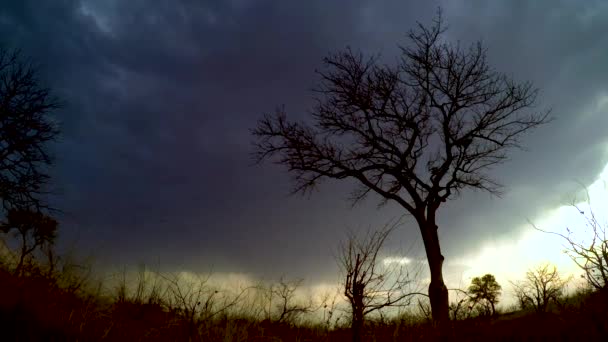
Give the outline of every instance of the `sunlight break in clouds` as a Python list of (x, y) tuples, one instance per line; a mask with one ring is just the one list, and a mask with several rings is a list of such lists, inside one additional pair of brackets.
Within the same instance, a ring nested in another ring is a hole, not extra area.
[(569, 203), (539, 215), (540, 219), (518, 228), (522, 234), (515, 238), (497, 243), (488, 243), (477, 253), (445, 263), (448, 268), (459, 266), (465, 268), (460, 277), (451, 277), (451, 286), (468, 286), (472, 278), (489, 273), (494, 274), (503, 288), (505, 295), (510, 296), (509, 281), (521, 280), (524, 276), (526, 271), (544, 262), (548, 262), (557, 266), (559, 273), (565, 277), (572, 276), (576, 280), (580, 279), (582, 272), (564, 252), (566, 245), (564, 240), (558, 236), (541, 232), (533, 228), (532, 224), (543, 230), (567, 234), (567, 229), (571, 230), (573, 238), (577, 241), (589, 241), (590, 232), (585, 225), (585, 216), (593, 210), (600, 223), (607, 224), (607, 218), (604, 211), (608, 204), (608, 163), (596, 180), (587, 187), (590, 205), (583, 190), (572, 200), (581, 211), (581, 213)]
[(413, 261), (409, 258), (405, 257), (386, 257), (388, 258), (384, 258), (383, 261), (384, 266), (387, 266), (392, 264), (405, 265), (409, 264)]

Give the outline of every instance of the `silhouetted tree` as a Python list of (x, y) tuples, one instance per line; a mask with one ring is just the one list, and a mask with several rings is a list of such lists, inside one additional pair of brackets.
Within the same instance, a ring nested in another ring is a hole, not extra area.
[(10, 209), (6, 216), (6, 220), (0, 224), (0, 228), (4, 233), (8, 233), (14, 230), (21, 241), (19, 251), (19, 259), (14, 272), (17, 276), (21, 275), (26, 258), (32, 254), (38, 248), (42, 248), (46, 245), (52, 245), (55, 239), (58, 223), (56, 220), (40, 212), (23, 209)]
[[(471, 300), (471, 296), (467, 291), (459, 289), (449, 289), (456, 292), (456, 300), (449, 304), (449, 308), (450, 316), (452, 320), (460, 320), (468, 318), (471, 316), (473, 305)], [(454, 297), (453, 295), (452, 301)]]
[(470, 301), (475, 304), (484, 302), (486, 309), (486, 313), (488, 313), (488, 304), (491, 309), (491, 314), (495, 316), (495, 306), (498, 302), (498, 298), (501, 293), (501, 287), (498, 283), (495, 278), (492, 274), (487, 274), (480, 278), (478, 277), (473, 278), (472, 282), (468, 289), (468, 292), (470, 296)]
[(361, 337), (365, 316), (373, 312), (387, 307), (406, 304), (402, 302), (407, 298), (420, 293), (410, 291), (413, 279), (405, 265), (382, 265), (378, 259), (378, 255), (387, 237), (393, 230), (395, 226), (387, 227), (381, 230), (368, 233), (365, 238), (360, 238), (351, 233), (345, 242), (340, 247), (338, 258), (338, 262), (344, 277), (344, 295), (348, 299), (351, 309), (351, 328), (354, 342), (361, 341)]
[(525, 281), (513, 283), (512, 284), (521, 309), (525, 309), (532, 307), (538, 313), (546, 313), (551, 302), (557, 303), (563, 294), (564, 289), (568, 280), (563, 280), (558, 273), (556, 267), (551, 268), (548, 264), (544, 264), (527, 272)]
[[(337, 291), (329, 291), (324, 294), (321, 301), (321, 307), (323, 310), (323, 318), (322, 322), (326, 332), (328, 332), (332, 325), (332, 319), (336, 313), (338, 306), (338, 301), (341, 296), (341, 289), (337, 287)], [(340, 317), (337, 317), (334, 322), (334, 326), (337, 323)]]
[(296, 295), (297, 290), (301, 285), (304, 279), (295, 279), (289, 280), (281, 276), (277, 283), (272, 283), (268, 285), (260, 284), (256, 286), (257, 292), (262, 295), (264, 318), (264, 322), (289, 323), (287, 324), (295, 323), (298, 317), (304, 314), (313, 312), (320, 308), (314, 305), (311, 299), (307, 301), (299, 300)]
[[(567, 228), (567, 235), (558, 232), (546, 231), (534, 226), (534, 228), (543, 232), (560, 236), (567, 242), (568, 246), (566, 252), (570, 257), (585, 273), (585, 277), (589, 285), (596, 289), (604, 292), (608, 292), (608, 244), (606, 224), (602, 224), (598, 219), (594, 211), (590, 208), (586, 213), (581, 207), (574, 203), (572, 205), (582, 216), (585, 227)], [(585, 236), (588, 240), (578, 238), (572, 233), (581, 231), (586, 228)], [(591, 206), (589, 195), (587, 193), (587, 203)]]
[(60, 107), (58, 101), (50, 95), (50, 90), (42, 86), (37, 76), (36, 68), (16, 51), (0, 47), (0, 198), (5, 209), (18, 207), (22, 208), (32, 207), (37, 208), (44, 207), (40, 197), (49, 178), (46, 167), (51, 164), (51, 159), (45, 146), (47, 142), (54, 139), (58, 133), (56, 126), (49, 116), (50, 112)]
[(303, 281), (302, 279), (288, 280), (281, 278), (278, 283), (273, 288), (273, 293), (279, 300), (277, 307), (278, 316), (277, 321), (279, 323), (293, 323), (299, 315), (312, 312), (316, 310), (311, 299), (307, 302), (299, 301), (296, 298), (296, 291)]
[[(165, 275), (159, 274), (159, 276), (167, 282), (166, 287), (167, 296), (166, 301), (169, 307), (174, 308), (177, 313), (187, 321), (187, 329), (186, 333), (190, 340), (201, 340), (200, 334), (197, 324), (201, 322), (209, 321), (217, 316), (227, 312), (231, 308), (237, 305), (250, 289), (249, 287), (239, 289), (235, 294), (230, 294), (227, 290), (222, 291), (210, 283), (211, 275), (196, 275), (190, 278), (184, 272), (179, 274)], [(119, 289), (119, 292), (125, 293), (126, 290)]]
[(317, 89), (317, 104), (312, 110), (313, 126), (303, 122), (288, 121), (284, 108), (279, 108), (274, 115), (265, 115), (252, 132), (256, 138), (256, 157), (258, 162), (269, 159), (286, 166), (293, 175), (295, 182), (294, 192), (306, 192), (325, 179), (356, 179), (360, 187), (353, 192), (354, 203), (373, 191), (383, 198), (382, 202), (395, 201), (414, 217), (422, 235), (431, 275), (429, 293), (434, 321), (448, 322), (448, 293), (442, 274), (443, 258), (438, 235), (437, 212), (441, 204), (461, 193), (464, 188), (482, 189), (499, 195), (501, 186), (486, 173), (492, 166), (504, 162), (510, 149), (520, 147), (519, 140), (523, 133), (548, 121), (548, 112), (530, 112), (526, 110), (535, 104), (538, 92), (530, 83), (518, 83), (490, 68), (486, 61), (486, 51), (479, 42), (467, 49), (445, 42), (440, 12), (431, 28), (419, 24), (419, 30), (409, 32), (410, 45), (401, 49), (402, 54), (396, 65), (381, 64), (377, 57), (366, 58), (348, 48), (324, 59), (326, 69), (320, 72), (321, 82)]

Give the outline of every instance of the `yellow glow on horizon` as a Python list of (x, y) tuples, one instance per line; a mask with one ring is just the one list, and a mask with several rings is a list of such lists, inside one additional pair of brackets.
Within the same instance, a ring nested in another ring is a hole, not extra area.
[[(479, 251), (446, 262), (446, 279), (449, 287), (468, 286), (472, 278), (489, 273), (495, 274), (498, 282), (503, 286), (503, 293), (509, 295), (510, 289), (509, 281), (522, 280), (528, 270), (546, 262), (556, 266), (561, 275), (566, 278), (571, 276), (576, 283), (581, 281), (580, 275), (584, 273), (570, 258), (564, 251), (567, 247), (567, 242), (561, 237), (535, 230), (531, 223), (518, 227), (517, 231), (521, 232), (518, 236), (498, 242), (486, 243)], [(540, 218), (532, 222), (538, 228), (546, 231), (550, 231), (567, 235), (569, 230), (572, 237), (575, 241), (590, 241), (590, 232), (586, 225), (586, 217), (593, 211), (600, 224), (607, 226), (608, 222), (605, 210), (608, 206), (608, 164), (604, 169), (593, 183), (587, 187), (590, 201), (590, 206), (585, 196), (577, 196), (575, 203), (581, 212), (571, 205), (560, 206), (540, 215)], [(450, 277), (450, 268), (458, 269), (456, 267), (465, 269), (459, 274), (454, 274)]]

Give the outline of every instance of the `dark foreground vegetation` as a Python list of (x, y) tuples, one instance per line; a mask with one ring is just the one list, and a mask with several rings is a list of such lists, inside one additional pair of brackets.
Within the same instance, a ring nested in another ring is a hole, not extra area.
[[(93, 281), (85, 279), (88, 273), (77, 272), (73, 266), (51, 272), (31, 264), (19, 277), (6, 265), (0, 272), (0, 324), (4, 341), (348, 341), (352, 339), (349, 321), (329, 325), (321, 319), (306, 321), (295, 315), (278, 318), (277, 314), (263, 320), (264, 314), (254, 317), (249, 310), (246, 314), (237, 301), (211, 303), (211, 299), (217, 290), (203, 294), (197, 289), (199, 297), (187, 297), (198, 301), (192, 310), (175, 300), (176, 296), (161, 295), (160, 287), (140, 281), (135, 290), (129, 292), (123, 287), (114, 287), (111, 292), (103, 291), (101, 285), (92, 286)], [(362, 341), (412, 341), (455, 340), (478, 341), (513, 340), (604, 340), (608, 335), (608, 296), (600, 291), (582, 290), (551, 306), (547, 313), (540, 314), (532, 310), (523, 310), (492, 315), (479, 315), (452, 321), (444, 331), (438, 331), (422, 311), (413, 309), (391, 318), (371, 318), (365, 322)]]

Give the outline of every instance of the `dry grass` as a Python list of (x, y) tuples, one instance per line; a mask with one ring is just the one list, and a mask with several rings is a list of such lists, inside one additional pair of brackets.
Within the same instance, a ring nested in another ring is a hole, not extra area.
[[(329, 328), (321, 322), (300, 320), (284, 322), (249, 314), (237, 305), (245, 299), (245, 292), (229, 298), (221, 296), (221, 292), (209, 286), (206, 278), (190, 284), (187, 289), (181, 282), (178, 289), (176, 278), (162, 277), (174, 281), (163, 282), (142, 272), (134, 286), (129, 288), (124, 281), (105, 292), (91, 279), (87, 271), (79, 273), (65, 267), (51, 273), (31, 265), (23, 276), (16, 276), (6, 267), (0, 269), (0, 325), (4, 341), (235, 341), (351, 341), (350, 331), (346, 325)], [(505, 313), (492, 318), (482, 317), (454, 321), (448, 329), (439, 332), (429, 323), (410, 313), (397, 318), (381, 321), (371, 320), (364, 329), (363, 341), (422, 341), (445, 340), (479, 341), (498, 340), (605, 340), (608, 335), (608, 295), (588, 291), (569, 296), (560, 307), (554, 307), (549, 314), (539, 315), (529, 312)]]

